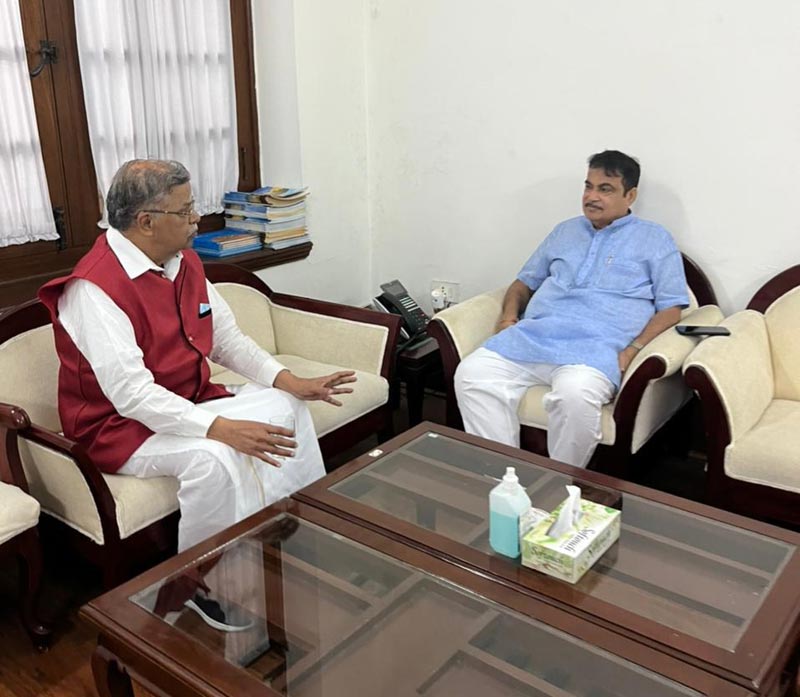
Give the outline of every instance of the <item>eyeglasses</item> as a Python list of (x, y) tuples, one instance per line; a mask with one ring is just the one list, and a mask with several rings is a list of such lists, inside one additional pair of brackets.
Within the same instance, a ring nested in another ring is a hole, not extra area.
[(164, 214), (175, 215), (183, 217), (188, 219), (194, 217), (198, 215), (197, 211), (193, 207), (188, 209), (179, 211), (160, 210), (148, 209), (143, 209), (139, 211), (142, 212)]

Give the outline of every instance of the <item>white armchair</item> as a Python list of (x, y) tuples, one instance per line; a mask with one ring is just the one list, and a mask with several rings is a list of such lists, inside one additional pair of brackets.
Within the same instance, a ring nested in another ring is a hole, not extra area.
[(706, 501), (713, 505), (777, 523), (800, 526), (800, 354), (800, 266), (795, 266), (772, 279), (757, 292), (746, 310), (734, 314), (721, 323), (732, 332), (729, 337), (710, 337), (697, 346), (684, 363), (685, 382), (699, 393), (703, 411), (707, 440), (708, 466), (706, 484)]
[[(104, 586), (111, 587), (128, 577), (136, 568), (175, 552), (178, 513), (177, 480), (170, 477), (145, 479), (101, 473), (78, 444), (62, 436), (57, 406), (57, 382), (59, 366), (49, 313), (36, 299), (0, 314), (0, 409), (13, 410), (25, 424), (14, 432), (13, 447), (18, 448), (31, 495), (40, 503), (43, 514), (41, 524), (50, 535), (59, 536), (102, 570)], [(310, 406), (324, 456), (329, 456), (377, 431), (391, 433), (391, 412), (388, 402), (388, 383), (400, 322), (396, 316), (274, 293), (253, 274), (227, 264), (208, 264), (207, 274), (231, 303), (242, 329), (300, 375), (320, 374), (342, 368), (354, 368), (360, 378), (353, 395), (344, 395), (344, 406), (338, 409), (324, 403)], [(242, 379), (215, 366), (213, 379), (218, 382), (239, 383)], [(0, 444), (0, 458), (10, 457), (11, 438)]]
[[(601, 416), (602, 439), (589, 467), (626, 478), (629, 459), (688, 402), (692, 394), (683, 382), (680, 371), (683, 362), (698, 340), (680, 335), (670, 328), (645, 346), (627, 370), (615, 399), (604, 407)], [(437, 339), (442, 356), (447, 394), (447, 423), (452, 427), (463, 428), (453, 388), (453, 376), (460, 360), (480, 346), (494, 331), (500, 316), (505, 288), (471, 298), (437, 314), (429, 324), (428, 333)], [(683, 312), (681, 324), (716, 325), (722, 318), (709, 282), (700, 269), (684, 254), (684, 265), (689, 286), (691, 306)], [(531, 387), (520, 404), (521, 448), (541, 454), (547, 455), (546, 439), (548, 418), (542, 402), (548, 387)]]

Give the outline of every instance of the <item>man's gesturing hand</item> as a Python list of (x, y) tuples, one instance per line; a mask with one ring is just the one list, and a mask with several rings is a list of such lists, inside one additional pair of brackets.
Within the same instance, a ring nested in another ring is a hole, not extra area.
[(228, 419), (219, 415), (213, 422), (206, 435), (207, 437), (224, 443), (245, 454), (255, 457), (276, 467), (282, 466), (279, 460), (271, 456), (292, 457), (297, 444), (293, 439), (294, 433), (286, 428), (254, 421)]
[(350, 393), (354, 390), (350, 387), (343, 387), (343, 385), (357, 381), (354, 371), (340, 371), (329, 375), (312, 378), (303, 378), (293, 375), (288, 369), (280, 372), (273, 383), (274, 387), (284, 390), (299, 399), (308, 401), (321, 400), (336, 406), (341, 406), (341, 402), (334, 398), (333, 395)]

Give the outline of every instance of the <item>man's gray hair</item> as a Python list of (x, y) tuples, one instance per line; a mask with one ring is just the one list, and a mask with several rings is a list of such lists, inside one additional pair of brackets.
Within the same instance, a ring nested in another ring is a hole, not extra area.
[(174, 187), (190, 182), (190, 173), (180, 162), (152, 159), (138, 159), (125, 162), (113, 177), (106, 200), (109, 224), (118, 230), (124, 231), (132, 226), (140, 210), (156, 206)]

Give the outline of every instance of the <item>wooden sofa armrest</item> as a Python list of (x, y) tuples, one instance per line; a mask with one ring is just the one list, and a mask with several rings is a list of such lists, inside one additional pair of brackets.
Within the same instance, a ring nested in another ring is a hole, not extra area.
[(434, 327), (441, 325), (446, 329), (446, 333), (432, 330), (452, 344), (454, 353), (458, 360), (471, 353), (483, 344), (495, 331), (502, 309), (502, 300), (506, 289), (497, 289), (470, 298), (435, 315), (431, 322)]
[[(391, 376), (401, 323), (399, 316), (372, 310), (298, 296), (273, 292), (269, 299), (272, 304), (272, 319), (278, 353), (287, 353), (326, 363), (331, 363), (366, 369), (372, 354), (364, 354), (365, 350), (379, 349), (380, 355), (376, 356), (375, 367), (368, 372), (374, 372), (389, 380)], [(302, 335), (309, 332), (308, 322), (322, 326), (324, 335)], [(333, 357), (337, 354), (352, 354), (352, 359), (337, 360)], [(376, 327), (385, 328), (378, 337), (374, 336)], [(361, 337), (357, 325), (361, 325)]]
[(772, 400), (774, 393), (772, 362), (767, 331), (763, 316), (755, 310), (746, 310), (734, 314), (721, 323), (732, 331), (729, 337), (712, 337), (701, 342), (692, 352), (684, 363), (684, 379), (687, 385), (698, 394), (702, 407), (707, 453), (706, 497), (709, 502), (721, 503), (722, 492), (726, 492), (725, 453), (729, 445), (746, 432), (756, 423)]
[[(632, 362), (622, 381), (621, 392), (626, 388), (627, 383), (632, 379), (639, 367), (651, 357), (657, 357), (664, 365), (664, 375), (670, 375), (678, 372), (691, 352), (702, 338), (680, 335), (673, 326), (668, 328), (651, 341), (640, 351)], [(724, 318), (721, 311), (717, 306), (709, 305), (697, 309), (681, 318), (678, 324), (709, 326), (714, 326), (720, 323)]]
[(10, 404), (0, 403), (0, 437), (2, 444), (0, 454), (0, 481), (17, 486), (28, 494), (29, 492), (18, 450), (18, 432), (30, 426), (30, 420), (26, 412), (21, 408)]
[[(616, 429), (615, 444), (627, 453), (631, 451), (637, 419), (650, 417), (651, 423), (664, 421), (668, 418), (663, 409), (656, 413), (641, 415), (640, 409), (646, 391), (651, 382), (674, 375), (679, 372), (684, 362), (699, 341), (700, 337), (690, 337), (679, 334), (674, 327), (669, 327), (645, 346), (630, 365), (623, 378), (614, 409), (614, 418)], [(681, 319), (680, 324), (717, 325), (724, 318), (721, 311), (715, 304), (698, 308)]]
[(684, 379), (689, 388), (696, 392), (701, 402), (704, 428), (706, 439), (706, 449), (707, 463), (705, 485), (705, 501), (716, 501), (715, 492), (724, 491), (726, 479), (724, 463), (725, 451), (731, 441), (731, 432), (728, 416), (720, 396), (706, 371), (697, 365), (688, 365), (684, 372)]
[[(0, 403), (0, 428), (4, 433), (4, 447), (0, 455), (0, 473), (7, 462), (11, 463), (12, 471), (17, 468), (20, 479), (12, 483), (19, 485), (18, 481), (25, 482), (24, 491), (29, 492), (19, 454), (18, 437), (23, 437), (27, 440), (66, 455), (73, 461), (87, 485), (100, 514), (100, 519), (105, 540), (119, 540), (119, 532), (116, 522), (116, 505), (110, 490), (102, 474), (87, 456), (83, 448), (74, 441), (31, 422), (26, 412), (18, 406)], [(13, 443), (9, 438), (10, 429), (6, 423), (16, 425), (13, 431)]]
[(461, 429), (463, 425), (456, 401), (453, 381), (456, 369), (461, 359), (481, 345), (494, 331), (502, 309), (502, 299), (506, 289), (498, 289), (474, 297), (451, 307), (437, 314), (428, 325), (427, 334), (437, 340), (441, 356), (446, 394), (446, 421), (448, 426)]

